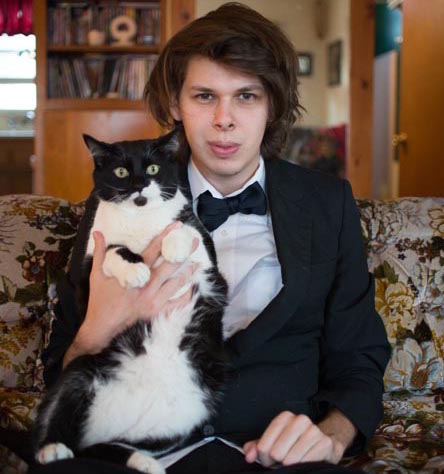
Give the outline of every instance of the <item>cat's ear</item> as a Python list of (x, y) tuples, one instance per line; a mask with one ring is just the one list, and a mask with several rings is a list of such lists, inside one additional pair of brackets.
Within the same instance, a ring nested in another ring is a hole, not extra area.
[(109, 145), (106, 143), (100, 141), (87, 134), (82, 134), (85, 143), (89, 150), (94, 160), (96, 166), (101, 166), (103, 157), (107, 154)]
[(167, 134), (160, 137), (158, 139), (159, 144), (163, 147), (163, 150), (170, 154), (175, 155), (179, 151), (180, 147), (180, 135), (179, 128), (181, 127), (177, 127)]

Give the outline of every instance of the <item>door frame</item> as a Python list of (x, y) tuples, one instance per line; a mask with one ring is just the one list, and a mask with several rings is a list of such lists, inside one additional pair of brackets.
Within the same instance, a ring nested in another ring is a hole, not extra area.
[(350, 111), (347, 160), (346, 166), (347, 178), (351, 183), (355, 197), (368, 198), (372, 196), (372, 146), (373, 124), (373, 80), (375, 7), (373, 0), (350, 0)]

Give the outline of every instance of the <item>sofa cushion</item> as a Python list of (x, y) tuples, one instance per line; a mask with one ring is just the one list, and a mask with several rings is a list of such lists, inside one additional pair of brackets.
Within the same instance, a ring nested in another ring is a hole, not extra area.
[(385, 376), (385, 387), (387, 391), (400, 391), (407, 390), (414, 393), (426, 393), (431, 390), (443, 387), (444, 313), (444, 198), (403, 198), (391, 201), (359, 200), (362, 227), (368, 253), (369, 270), (374, 273), (376, 286), (375, 302), (377, 311), (383, 319), (393, 351)]
[(20, 390), (43, 390), (40, 355), (50, 323), (50, 299), (55, 293), (55, 283), (66, 268), (83, 207), (79, 205), (71, 205), (66, 201), (50, 197), (19, 195), (3, 196), (0, 202), (0, 331), (2, 342), (0, 348), (0, 386), (5, 387), (14, 387)]
[[(387, 392), (407, 390), (421, 393), (444, 386), (443, 379), (444, 365), (443, 360), (444, 336), (443, 305), (444, 281), (444, 199), (404, 198), (392, 201), (358, 200), (370, 270), (375, 274), (376, 290), (376, 307), (383, 320), (393, 347), (393, 356), (386, 371), (385, 384)], [(0, 349), (0, 369), (1, 385), (8, 387), (42, 389), (40, 353), (47, 339), (56, 279), (65, 268), (83, 210), (83, 204), (73, 205), (54, 197), (23, 196), (3, 197), (0, 203), (0, 322), (2, 342)]]
[(382, 472), (401, 473), (421, 472), (430, 474), (443, 472), (444, 462), (444, 393), (443, 389), (437, 389), (426, 395), (413, 395), (407, 392), (384, 394), (384, 417), (370, 443), (366, 453), (358, 457), (343, 460), (343, 464), (363, 469), (365, 472), (378, 473)]
[[(390, 201), (358, 200), (370, 270), (375, 274), (376, 292), (376, 307), (387, 329), (393, 352), (385, 377), (385, 415), (366, 454), (343, 462), (361, 467), (367, 472), (441, 472), (444, 465), (444, 385), (443, 381), (444, 321), (444, 198), (403, 198)], [(53, 305), (55, 301), (55, 281), (67, 265), (83, 208), (82, 204), (71, 205), (65, 201), (49, 197), (29, 196), (3, 196), (0, 200), (0, 364), (0, 427), (29, 428), (43, 390), (40, 354), (48, 337)], [(0, 448), (0, 472), (24, 472), (22, 463), (7, 450)]]

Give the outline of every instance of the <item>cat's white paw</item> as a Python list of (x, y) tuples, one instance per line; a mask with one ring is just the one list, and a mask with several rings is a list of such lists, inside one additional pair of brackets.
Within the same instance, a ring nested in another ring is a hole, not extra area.
[(153, 474), (165, 474), (165, 470), (159, 462), (147, 453), (143, 451), (136, 451), (127, 459), (127, 466), (134, 469), (138, 470), (144, 473)]
[(75, 457), (72, 450), (62, 443), (52, 443), (47, 445), (46, 445), (38, 451), (35, 458), (38, 463), (43, 464), (47, 464), (54, 461), (59, 460), (66, 459)]
[(147, 265), (142, 262), (137, 263), (128, 263), (119, 276), (117, 277), (121, 286), (131, 288), (135, 288), (142, 287), (149, 281), (150, 277), (150, 270)]
[(192, 247), (194, 235), (186, 226), (171, 231), (163, 240), (161, 254), (169, 263), (182, 263), (187, 259), (192, 252)]
[(133, 288), (142, 287), (149, 281), (151, 273), (149, 268), (144, 262), (131, 263), (124, 259), (113, 250), (109, 250), (105, 257), (103, 268), (105, 275), (116, 278), (122, 287), (126, 287)]

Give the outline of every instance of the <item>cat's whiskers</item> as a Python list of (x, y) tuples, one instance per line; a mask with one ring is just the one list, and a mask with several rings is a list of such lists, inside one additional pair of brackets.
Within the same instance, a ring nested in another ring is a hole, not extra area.
[(109, 198), (108, 202), (113, 202), (114, 204), (114, 202), (118, 203), (122, 201), (123, 200), (122, 196), (118, 195), (113, 196), (110, 200)]
[(120, 188), (113, 186), (108, 183), (104, 183), (105, 186), (111, 189), (118, 191), (126, 191), (126, 189), (124, 188)]
[(184, 195), (188, 195), (187, 194), (189, 191), (189, 189), (185, 186), (178, 184), (177, 187), (177, 189), (181, 191)]
[(173, 198), (176, 194), (177, 193), (173, 193), (166, 191), (162, 191), (161, 195), (163, 198), (167, 198), (168, 199)]

